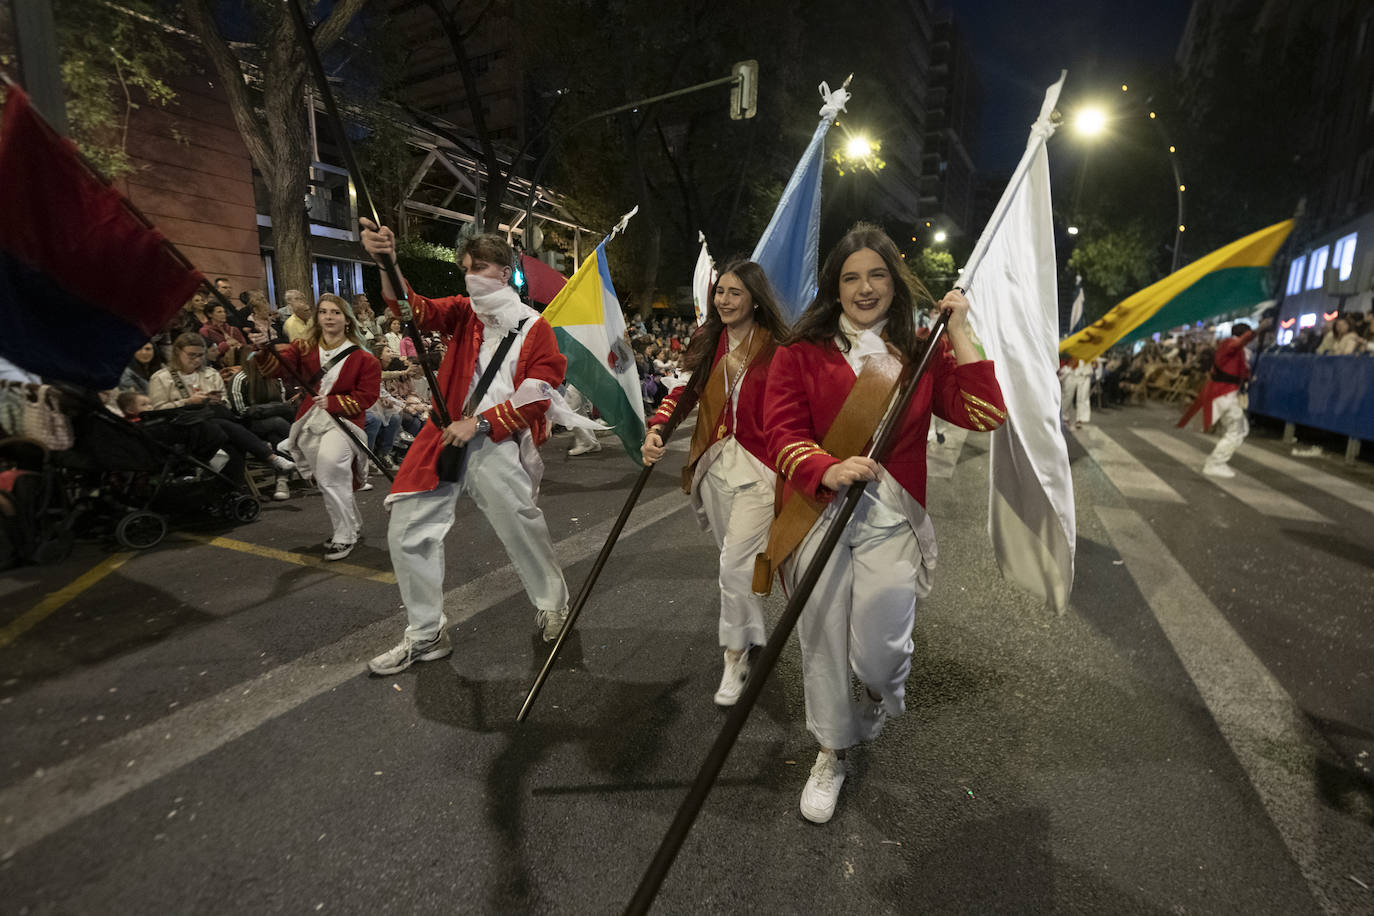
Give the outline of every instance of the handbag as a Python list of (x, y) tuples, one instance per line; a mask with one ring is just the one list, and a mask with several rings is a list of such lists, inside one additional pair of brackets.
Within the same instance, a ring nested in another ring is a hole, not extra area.
[(62, 451), (70, 449), (74, 445), (75, 437), (70, 419), (61, 411), (61, 396), (59, 390), (49, 385), (39, 385), (27, 398), (24, 410), (24, 435), (40, 442), (51, 451)]

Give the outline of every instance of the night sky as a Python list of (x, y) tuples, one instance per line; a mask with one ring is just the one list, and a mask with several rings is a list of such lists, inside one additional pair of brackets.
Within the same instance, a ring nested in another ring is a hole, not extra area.
[(954, 0), (949, 4), (975, 62), (981, 89), (982, 112), (975, 162), (981, 170), (1012, 169), (1023, 151), (1030, 124), (1038, 113), (1045, 89), (1067, 68), (1068, 75), (1059, 108), (1066, 111), (1078, 96), (1108, 95), (1137, 74), (1169, 67), (1187, 19), (1192, 0)]

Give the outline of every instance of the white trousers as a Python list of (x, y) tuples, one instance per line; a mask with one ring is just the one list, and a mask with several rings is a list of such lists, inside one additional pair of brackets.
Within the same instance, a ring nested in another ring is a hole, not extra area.
[(763, 599), (753, 593), (752, 583), (755, 556), (765, 549), (773, 517), (774, 496), (772, 488), (756, 482), (733, 488), (708, 473), (699, 483), (698, 495), (719, 550), (719, 584), (721, 596), (719, 639), (722, 648), (739, 651), (753, 645), (763, 645), (767, 640), (763, 611)]
[(1221, 428), (1222, 436), (1207, 460), (1206, 465), (1213, 467), (1227, 464), (1234, 453), (1248, 435), (1248, 422), (1246, 415), (1239, 402), (1239, 392), (1232, 392), (1215, 399), (1211, 404), (1213, 423)]
[(1069, 374), (1061, 378), (1062, 400), (1061, 398), (1062, 416), (1065, 422), (1090, 423), (1091, 402), (1090, 401), (1092, 378), (1073, 374)]
[(556, 559), (544, 516), (535, 503), (532, 482), (519, 461), (519, 446), (510, 438), (497, 444), (480, 435), (470, 442), (465, 473), (461, 484), (441, 483), (435, 490), (397, 496), (392, 503), (388, 537), (391, 559), (408, 617), (407, 635), (418, 641), (433, 639), (448, 623), (443, 612), (444, 540), (454, 523), (457, 499), (460, 493), (470, 496), (503, 544), (532, 604), (540, 611), (562, 610), (569, 605), (568, 589)]
[[(905, 683), (911, 667), (912, 636), (917, 600), (929, 592), (930, 581), (915, 534), (907, 522), (883, 528), (869, 524), (861, 517), (862, 503), (842, 535), (804, 609), (797, 628), (802, 651), (807, 728), (823, 747), (839, 750), (857, 743), (860, 706), (851, 699), (850, 673), (880, 697), (890, 717), (904, 713)], [(790, 591), (804, 572), (824, 536), (825, 524), (818, 522), (783, 570)], [(828, 509), (822, 520), (833, 517), (834, 509)]]
[[(357, 454), (355, 443), (364, 439), (364, 431), (345, 421), (351, 428), (347, 434), (321, 409), (315, 409), (293, 424), (288, 446), (302, 473), (314, 479), (322, 494), (325, 507), (332, 526), (332, 540), (337, 543), (353, 543), (357, 541), (361, 528), (361, 518), (355, 501), (353, 465)], [(350, 433), (355, 441), (350, 442)]]

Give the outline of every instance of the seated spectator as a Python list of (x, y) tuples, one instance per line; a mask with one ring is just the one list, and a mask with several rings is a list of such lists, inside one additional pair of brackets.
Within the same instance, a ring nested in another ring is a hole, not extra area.
[(357, 325), (360, 338), (367, 349), (371, 350), (373, 344), (382, 337), (382, 331), (377, 317), (374, 312), (366, 295), (361, 293), (352, 297), (351, 304)]
[(1353, 355), (1366, 350), (1366, 341), (1353, 331), (1350, 319), (1344, 315), (1339, 315), (1332, 323), (1330, 328), (1315, 351), (1319, 355)]
[(313, 309), (305, 294), (299, 290), (292, 289), (285, 292), (283, 300), (290, 314), (282, 323), (282, 335), (289, 342), (308, 337), (312, 330), (312, 319)]
[(402, 329), (402, 323), (400, 318), (392, 317), (386, 320), (386, 328), (383, 338), (387, 346), (395, 353), (401, 353), (401, 341), (403, 336)]
[(137, 350), (123, 372), (117, 387), (122, 391), (133, 391), (143, 394), (148, 394), (150, 380), (162, 365), (162, 358), (153, 342), (149, 341)]
[(210, 363), (222, 367), (238, 367), (241, 362), (241, 353), (247, 347), (247, 342), (239, 329), (229, 324), (227, 310), (223, 304), (217, 302), (208, 308), (209, 321), (199, 329), (200, 336), (206, 341), (207, 358)]
[(284, 342), (278, 320), (264, 291), (256, 289), (248, 292), (248, 308), (240, 327), (246, 340), (254, 346), (259, 346)]
[(367, 410), (364, 423), (368, 447), (377, 457), (385, 469), (395, 470), (397, 465), (391, 458), (391, 452), (402, 425), (402, 416), (405, 412), (406, 403), (392, 395), (386, 388), (385, 382), (380, 382), (378, 400)]
[(151, 401), (147, 394), (134, 390), (121, 390), (117, 396), (116, 403), (120, 413), (131, 422), (138, 422), (142, 413), (150, 408)]
[(224, 473), (232, 480), (244, 480), (246, 454), (251, 454), (274, 467), (280, 475), (294, 470), (294, 463), (273, 452), (269, 445), (238, 422), (225, 404), (225, 384), (219, 373), (204, 366), (206, 350), (203, 341), (198, 334), (187, 333), (180, 336), (174, 341), (172, 361), (152, 376), (149, 386), (150, 407), (153, 411), (186, 407), (206, 409), (201, 422), (214, 427), (223, 435), (224, 444), (219, 445), (229, 456), (229, 462)]

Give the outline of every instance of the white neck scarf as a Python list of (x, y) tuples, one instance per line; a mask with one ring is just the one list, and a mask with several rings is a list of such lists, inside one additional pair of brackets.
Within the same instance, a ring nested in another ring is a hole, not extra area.
[(470, 275), (465, 279), (472, 307), (477, 316), (485, 327), (508, 332), (514, 329), (532, 310), (521, 302), (517, 293), (504, 281), (478, 275)]
[(887, 322), (886, 317), (867, 329), (859, 329), (850, 321), (847, 315), (841, 313), (839, 320), (839, 329), (850, 345), (846, 358), (857, 369), (866, 357), (873, 355), (887, 355), (886, 345), (881, 338), (881, 333)]

